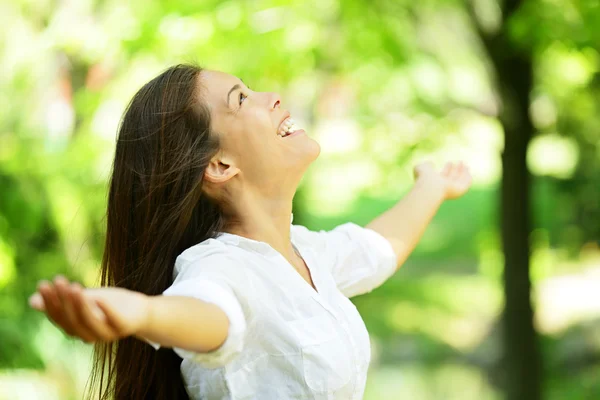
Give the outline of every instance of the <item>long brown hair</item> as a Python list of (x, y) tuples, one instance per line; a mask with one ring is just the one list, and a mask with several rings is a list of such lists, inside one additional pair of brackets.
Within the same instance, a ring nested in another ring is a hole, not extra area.
[[(203, 174), (210, 160), (219, 149), (217, 137), (211, 130), (210, 112), (202, 100), (202, 88), (199, 78), (201, 68), (189, 65), (178, 65), (168, 69), (142, 87), (135, 95), (128, 106), (120, 125), (108, 197), (106, 238), (101, 270), (101, 285), (116, 286), (152, 295), (159, 295), (171, 284), (175, 259), (186, 248), (212, 237), (223, 228), (224, 218), (219, 206), (202, 192)], [(88, 394), (103, 400), (112, 398), (119, 400), (162, 399), (169, 400), (188, 399), (180, 373), (181, 359), (170, 349), (155, 350), (147, 344), (130, 336), (115, 343), (99, 343), (94, 348), (94, 364)]]

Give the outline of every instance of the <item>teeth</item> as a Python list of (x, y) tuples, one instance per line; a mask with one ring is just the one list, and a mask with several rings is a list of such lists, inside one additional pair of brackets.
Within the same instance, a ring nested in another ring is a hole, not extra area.
[(284, 137), (300, 129), (296, 124), (296, 123), (292, 118), (288, 117), (282, 124), (280, 129), (278, 133), (279, 136)]

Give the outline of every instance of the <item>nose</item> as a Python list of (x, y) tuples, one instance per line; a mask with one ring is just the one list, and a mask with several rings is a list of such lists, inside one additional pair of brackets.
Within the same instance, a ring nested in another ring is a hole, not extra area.
[(272, 93), (271, 96), (270, 102), (269, 102), (272, 108), (272, 110), (275, 110), (279, 108), (281, 104), (281, 98), (279, 94), (277, 93)]

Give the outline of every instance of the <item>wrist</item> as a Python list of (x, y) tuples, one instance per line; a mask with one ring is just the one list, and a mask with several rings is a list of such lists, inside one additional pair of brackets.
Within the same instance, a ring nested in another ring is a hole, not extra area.
[(135, 332), (136, 335), (145, 336), (146, 333), (150, 331), (153, 324), (155, 303), (155, 296), (149, 296), (140, 292), (140, 301), (141, 317), (138, 325)]
[(442, 203), (446, 198), (446, 191), (445, 186), (443, 181), (434, 176), (420, 176), (415, 182), (414, 189), (419, 190), (426, 191), (429, 195), (438, 200)]

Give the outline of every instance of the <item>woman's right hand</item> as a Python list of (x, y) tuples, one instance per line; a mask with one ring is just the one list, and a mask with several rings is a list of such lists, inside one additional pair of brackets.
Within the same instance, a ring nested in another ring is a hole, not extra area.
[(93, 289), (85, 289), (77, 283), (71, 283), (64, 277), (58, 276), (52, 282), (42, 281), (38, 284), (37, 292), (30, 297), (29, 303), (32, 308), (46, 313), (47, 317), (66, 333), (71, 336), (79, 338), (88, 343), (103, 341), (114, 341), (127, 336), (134, 335), (142, 329), (148, 321), (149, 315), (149, 297), (141, 293), (114, 287), (108, 287)]

